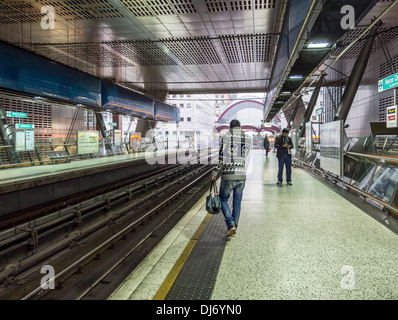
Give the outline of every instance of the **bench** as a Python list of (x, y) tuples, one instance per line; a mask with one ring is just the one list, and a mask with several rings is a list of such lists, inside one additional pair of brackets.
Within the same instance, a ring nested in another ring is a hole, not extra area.
[(58, 160), (62, 160), (66, 159), (67, 162), (69, 162), (70, 155), (65, 151), (48, 151), (44, 153), (46, 153), (46, 157), (49, 159), (51, 159), (53, 164)]

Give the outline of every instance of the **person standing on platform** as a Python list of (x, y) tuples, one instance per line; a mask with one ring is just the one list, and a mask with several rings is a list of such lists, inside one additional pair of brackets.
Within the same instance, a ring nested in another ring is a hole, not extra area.
[[(221, 182), (219, 194), (221, 205), (221, 209), (223, 213), (228, 230), (226, 235), (228, 238), (234, 235), (237, 229), (241, 210), (241, 204), (246, 178), (246, 158), (250, 151), (252, 142), (250, 137), (245, 135), (238, 120), (232, 120), (230, 123), (230, 131), (223, 136), (219, 151), (219, 163), (212, 172), (212, 180), (215, 181), (221, 171)], [(229, 207), (228, 202), (231, 192), (233, 196), (232, 213)]]
[(264, 142), (263, 141), (265, 152), (265, 156), (268, 156), (269, 148), (269, 141), (267, 135), (265, 135)]
[(288, 135), (289, 130), (286, 128), (282, 130), (282, 135), (277, 136), (275, 140), (275, 148), (277, 149), (278, 167), (278, 180), (277, 185), (282, 187), (283, 177), (283, 171), (284, 165), (286, 168), (286, 180), (288, 185), (292, 185), (291, 172), (291, 166), (292, 162), (291, 155), (291, 149), (293, 148), (293, 144), (292, 140)]

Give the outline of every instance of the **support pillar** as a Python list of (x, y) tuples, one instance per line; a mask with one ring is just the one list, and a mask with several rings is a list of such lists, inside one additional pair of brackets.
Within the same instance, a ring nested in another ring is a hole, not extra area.
[(345, 122), (351, 107), (363, 75), (367, 66), (368, 61), (376, 34), (377, 28), (375, 24), (369, 32), (368, 36), (356, 61), (353, 68), (343, 95), (341, 100), (338, 106), (334, 121), (343, 120), (343, 124)]
[(319, 81), (312, 95), (307, 108), (306, 110), (300, 126), (299, 137), (303, 137), (305, 134), (305, 124), (309, 121), (314, 109), (316, 102), (318, 99), (320, 90), (322, 86), (323, 80), (326, 75), (324, 72), (321, 76)]

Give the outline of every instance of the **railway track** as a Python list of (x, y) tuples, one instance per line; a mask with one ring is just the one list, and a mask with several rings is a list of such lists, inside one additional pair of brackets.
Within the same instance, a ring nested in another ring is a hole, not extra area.
[[(203, 194), (207, 189), (203, 187), (208, 184), (212, 165), (193, 165), (185, 164), (155, 175), (71, 206), (4, 231), (0, 233), (0, 261), (3, 260), (0, 275), (0, 299), (106, 299), (117, 287), (173, 227)], [(50, 284), (54, 284), (54, 290), (46, 288), (43, 282), (44, 277)], [(43, 271), (43, 266), (54, 271), (53, 277)]]

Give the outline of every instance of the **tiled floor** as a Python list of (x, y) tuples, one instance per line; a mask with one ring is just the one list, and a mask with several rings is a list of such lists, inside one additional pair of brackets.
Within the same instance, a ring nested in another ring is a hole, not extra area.
[(396, 270), (398, 263), (398, 235), (394, 233), (321, 183), (303, 170), (293, 168), (293, 186), (276, 187), (277, 161), (273, 152), (266, 159), (262, 150), (254, 150), (252, 170), (249, 175), (244, 192), (239, 228), (235, 237), (227, 243), (212, 298), (214, 299), (398, 299), (398, 274)]

